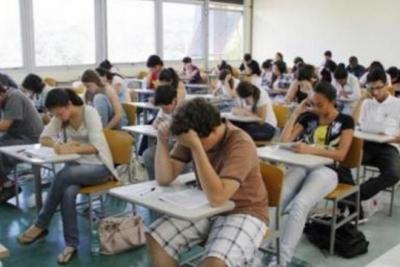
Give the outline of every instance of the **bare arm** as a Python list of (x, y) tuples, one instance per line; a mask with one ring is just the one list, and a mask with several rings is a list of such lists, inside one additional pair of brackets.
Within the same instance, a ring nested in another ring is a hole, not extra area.
[(105, 127), (105, 128), (110, 129), (112, 129), (118, 127), (122, 118), (123, 114), (123, 109), (121, 104), (119, 101), (118, 96), (115, 91), (110, 88), (111, 87), (106, 87), (106, 92), (107, 96), (109, 99), (113, 108), (114, 114), (113, 118), (111, 119)]
[(0, 132), (7, 132), (8, 128), (9, 129), (13, 122), (13, 120), (1, 119), (0, 122)]

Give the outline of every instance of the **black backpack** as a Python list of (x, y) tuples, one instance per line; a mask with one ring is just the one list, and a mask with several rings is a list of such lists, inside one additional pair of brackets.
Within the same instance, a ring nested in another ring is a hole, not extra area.
[[(347, 223), (342, 226), (336, 230), (335, 245), (334, 250), (336, 254), (342, 257), (346, 258), (350, 258), (367, 253), (368, 251), (369, 242), (366, 240), (365, 236), (361, 231), (357, 230), (355, 226), (350, 223)], [(330, 225), (325, 225), (315, 221), (311, 221), (306, 224), (304, 231), (310, 242), (317, 246), (319, 248), (323, 250), (329, 250), (330, 240)], [(331, 220), (331, 217), (326, 216), (318, 219)], [(342, 217), (338, 217), (337, 220), (339, 222), (344, 218)]]

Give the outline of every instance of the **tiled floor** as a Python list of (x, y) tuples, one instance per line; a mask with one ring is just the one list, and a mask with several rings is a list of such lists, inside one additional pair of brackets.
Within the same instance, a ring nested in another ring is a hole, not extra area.
[[(31, 224), (35, 217), (35, 210), (26, 207), (26, 202), (23, 200), (23, 207), (21, 211), (11, 204), (4, 205), (0, 205), (0, 242), (10, 250), (11, 256), (3, 261), (4, 267), (43, 267), (58, 266), (55, 260), (57, 254), (63, 247), (62, 227), (59, 214), (56, 214), (50, 229), (50, 235), (45, 239), (27, 247), (21, 246), (16, 242), (16, 236), (27, 227)], [(352, 259), (345, 259), (334, 256), (328, 256), (319, 250), (303, 238), (297, 250), (293, 266), (313, 266), (334, 267), (349, 266), (354, 267), (363, 266), (380, 255), (384, 253), (394, 246), (400, 243), (400, 229), (399, 225), (400, 217), (400, 209), (397, 205), (393, 217), (387, 217), (387, 205), (384, 211), (380, 212), (370, 219), (369, 223), (361, 227), (367, 238), (370, 242), (369, 253), (360, 257)], [(67, 266), (108, 266), (119, 267), (138, 266), (142, 267), (149, 266), (149, 262), (145, 247), (134, 250), (114, 256), (92, 256), (90, 253), (90, 248), (88, 236), (88, 225), (86, 219), (80, 218), (79, 220), (81, 244), (78, 256)], [(123, 202), (109, 198), (107, 202), (108, 210), (113, 212), (122, 211), (127, 207)], [(22, 199), (25, 201), (30, 193), (30, 182), (25, 185)], [(149, 222), (149, 214), (147, 210), (143, 209), (138, 209), (139, 213)], [(396, 198), (396, 203), (400, 203), (400, 199)], [(264, 261), (264, 267), (267, 261), (265, 256)]]

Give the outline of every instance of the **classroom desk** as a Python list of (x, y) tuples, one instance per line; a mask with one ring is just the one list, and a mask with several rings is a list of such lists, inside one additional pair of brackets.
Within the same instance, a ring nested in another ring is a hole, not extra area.
[(189, 84), (185, 84), (187, 91), (190, 94), (195, 92), (198, 93), (208, 93), (210, 88), (210, 85), (206, 84), (191, 84), (187, 83)]
[(34, 144), (32, 145), (24, 145), (8, 146), (0, 147), (0, 152), (8, 156), (16, 159), (20, 161), (28, 163), (32, 165), (32, 171), (34, 175), (34, 180), (35, 196), (37, 212), (41, 211), (42, 205), (42, 198), (41, 175), (41, 167), (46, 164), (52, 164), (63, 163), (76, 160), (80, 158), (80, 155), (76, 154), (58, 155), (52, 158), (46, 159), (42, 159), (29, 156), (22, 152), (21, 151), (30, 149), (39, 148), (41, 144)]
[(253, 117), (248, 116), (244, 116), (234, 115), (233, 113), (229, 112), (222, 112), (221, 115), (224, 118), (231, 121), (244, 122), (250, 123), (253, 122), (259, 122), (260, 120), (260, 119)]
[(367, 265), (365, 266), (368, 267), (396, 267), (400, 266), (400, 260), (399, 256), (400, 252), (400, 244), (399, 244), (388, 251), (384, 254), (374, 260)]
[(157, 130), (151, 125), (135, 125), (133, 126), (126, 126), (122, 127), (122, 130), (132, 133), (137, 134), (145, 135), (150, 137), (157, 138)]
[[(219, 207), (214, 208), (208, 205), (194, 209), (186, 209), (164, 201), (159, 199), (160, 194), (167, 192), (179, 192), (188, 188), (185, 183), (195, 180), (194, 172), (188, 174), (180, 175), (177, 179), (171, 186), (165, 187), (159, 186), (156, 181), (150, 181), (142, 183), (124, 186), (110, 190), (109, 194), (113, 196), (135, 204), (140, 205), (164, 214), (177, 218), (187, 220), (195, 221), (206, 218), (232, 210), (235, 206), (233, 202), (229, 201)], [(156, 191), (147, 193), (144, 196), (137, 192), (137, 188), (141, 189), (145, 186), (151, 188), (155, 187)]]
[(375, 134), (371, 133), (363, 132), (360, 130), (356, 130), (354, 133), (354, 137), (356, 137), (362, 139), (366, 141), (378, 143), (389, 143), (394, 140), (395, 137), (393, 136), (381, 134)]
[(1, 244), (0, 245), (0, 259), (8, 257), (10, 254), (7, 248), (5, 247)]
[(186, 100), (191, 100), (195, 98), (203, 98), (209, 101), (218, 98), (211, 94), (187, 94), (186, 96)]
[(292, 165), (301, 166), (309, 169), (313, 169), (321, 166), (333, 164), (334, 162), (333, 160), (328, 158), (312, 155), (295, 153), (295, 152), (285, 149), (279, 148), (279, 145), (274, 145), (258, 148), (257, 149), (258, 157), (263, 160), (264, 160)]
[(138, 94), (142, 94), (153, 95), (155, 94), (155, 90), (149, 89), (129, 89), (132, 91)]
[(144, 113), (144, 123), (147, 124), (148, 122), (148, 113), (150, 110), (157, 111), (159, 110), (159, 107), (158, 107), (153, 104), (149, 102), (128, 102), (127, 104), (135, 106), (137, 108), (142, 108)]

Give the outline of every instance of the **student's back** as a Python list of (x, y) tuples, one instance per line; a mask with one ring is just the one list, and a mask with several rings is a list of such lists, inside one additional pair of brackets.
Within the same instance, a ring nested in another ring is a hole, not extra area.
[(6, 99), (2, 109), (3, 113), (3, 117), (9, 120), (12, 120), (13, 122), (7, 132), (7, 134), (16, 138), (20, 138), (29, 140), (37, 142), (41, 133), (43, 129), (43, 123), (41, 119), (39, 114), (30, 100), (21, 91), (14, 89), (8, 89)]

